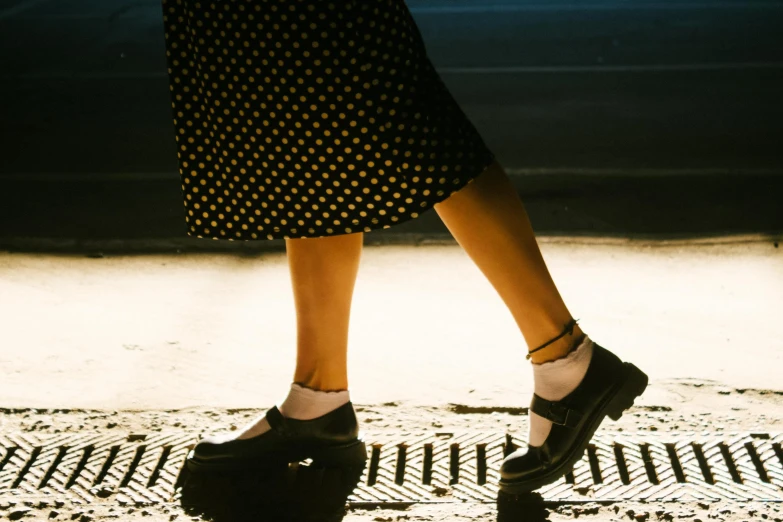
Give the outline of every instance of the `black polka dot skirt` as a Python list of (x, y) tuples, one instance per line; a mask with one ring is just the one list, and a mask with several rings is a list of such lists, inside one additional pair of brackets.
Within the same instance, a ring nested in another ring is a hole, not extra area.
[(243, 240), (311, 238), (384, 229), (415, 218), (475, 179), (496, 159), (441, 80), (427, 56), (422, 38), (404, 0), (162, 0), (171, 100), (187, 235), (201, 238)]

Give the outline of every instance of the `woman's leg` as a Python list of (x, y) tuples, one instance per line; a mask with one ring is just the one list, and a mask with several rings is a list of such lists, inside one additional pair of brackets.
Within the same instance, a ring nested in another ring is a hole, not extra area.
[(308, 388), (324, 391), (348, 390), (347, 365), (347, 353), (349, 322), (352, 298), (363, 245), (363, 232), (319, 238), (286, 239), (286, 248), (294, 295), (297, 323), (297, 359), (294, 382)]
[[(292, 384), (287, 396), (280, 404), (279, 409), (284, 416), (304, 420), (319, 417), (348, 402), (347, 353), (349, 318), (353, 291), (363, 244), (363, 232), (319, 238), (286, 239), (286, 248), (295, 302), (297, 327), (297, 361)], [(252, 438), (269, 431), (270, 427), (265, 415), (260, 415), (235, 434), (238, 439)]]
[[(558, 336), (572, 318), (553, 281), (540, 251), (524, 205), (501, 165), (496, 161), (472, 182), (434, 207), (450, 232), (492, 284), (507, 305), (531, 350)], [(577, 324), (571, 335), (567, 334), (531, 356), (532, 362), (539, 363), (561, 358), (585, 336)]]

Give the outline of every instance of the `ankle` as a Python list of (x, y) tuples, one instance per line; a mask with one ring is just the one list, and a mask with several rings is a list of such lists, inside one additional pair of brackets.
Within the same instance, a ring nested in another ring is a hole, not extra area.
[(322, 392), (331, 392), (348, 391), (348, 385), (347, 380), (298, 380), (295, 378), (292, 382), (306, 389)]
[(552, 361), (563, 358), (580, 345), (587, 336), (577, 324), (571, 333), (565, 335), (556, 341), (535, 353), (531, 354), (530, 359), (533, 364), (539, 364)]
[(303, 386), (297, 383), (292, 383), (288, 394), (282, 403), (279, 404), (279, 410), (284, 416), (300, 420), (307, 420), (319, 417), (332, 411), (337, 408), (342, 406), (350, 401), (350, 394), (348, 390), (334, 391), (324, 391), (311, 389)]
[(343, 391), (348, 389), (348, 380), (345, 372), (327, 372), (316, 369), (306, 371), (301, 371), (297, 370), (294, 375), (293, 382), (305, 388), (317, 391), (331, 392), (336, 391)]

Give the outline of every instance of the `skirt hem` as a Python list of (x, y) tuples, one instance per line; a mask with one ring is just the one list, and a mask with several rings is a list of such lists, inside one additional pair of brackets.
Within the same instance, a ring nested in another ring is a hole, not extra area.
[[(287, 234), (280, 232), (261, 235), (257, 238), (218, 236), (198, 234), (187, 229), (186, 232), (187, 236), (202, 239), (207, 239), (227, 241), (257, 241), (285, 239), (319, 238), (385, 229), (416, 219), (439, 203), (446, 200), (452, 195), (465, 187), (473, 181), (496, 161), (496, 155), (487, 148), (488, 154), (475, 175), (460, 181), (451, 192), (442, 195), (431, 200), (414, 215), (410, 214), (405, 215), (405, 219), (400, 219), (393, 221), (389, 219), (366, 225), (358, 230), (347, 232), (344, 227), (331, 233), (316, 235), (306, 235)], [(242, 231), (243, 234), (249, 234), (249, 231)]]

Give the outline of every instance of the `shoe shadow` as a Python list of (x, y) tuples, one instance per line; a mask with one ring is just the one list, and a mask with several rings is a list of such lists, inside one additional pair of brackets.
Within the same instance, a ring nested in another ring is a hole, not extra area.
[(519, 495), (511, 495), (499, 494), (497, 498), (497, 522), (550, 522), (549, 516), (550, 512), (547, 508), (542, 496), (537, 493), (533, 492)]
[(228, 473), (195, 475), (183, 470), (180, 504), (185, 513), (216, 522), (250, 522), (271, 521), (312, 522), (340, 522), (345, 516), (347, 499), (357, 485), (365, 467), (327, 467), (300, 464), (259, 470)]

